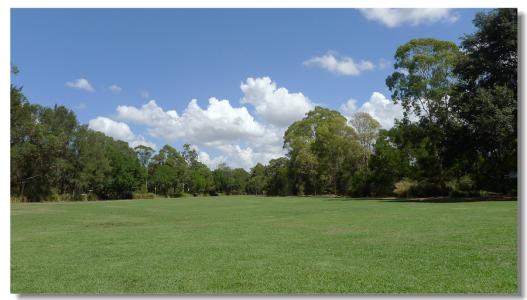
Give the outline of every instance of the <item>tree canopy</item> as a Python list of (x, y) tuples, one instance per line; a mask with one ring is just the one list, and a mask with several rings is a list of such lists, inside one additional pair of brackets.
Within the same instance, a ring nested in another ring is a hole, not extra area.
[[(405, 116), (391, 128), (382, 128), (378, 121), (366, 112), (359, 112), (347, 119), (337, 111), (318, 106), (284, 130), (283, 145), (286, 155), (272, 159), (266, 164), (259, 163), (249, 170), (229, 167), (225, 162), (212, 170), (200, 161), (195, 147), (186, 143), (180, 151), (168, 144), (158, 150), (142, 145), (132, 148), (125, 142), (115, 140), (78, 122), (74, 112), (63, 106), (46, 107), (30, 103), (20, 87), (11, 84), (11, 133), (10, 137), (11, 165), (11, 196), (24, 201), (99, 199), (116, 199), (153, 194), (160, 196), (175, 197), (186, 195), (250, 194), (259, 195), (316, 195), (323, 194), (365, 196), (384, 196), (396, 194), (408, 196), (478, 195), (490, 192), (515, 193), (517, 188), (517, 78), (518, 74), (517, 9), (496, 9), (491, 11), (477, 14), (474, 20), (476, 31), (461, 38), (461, 44), (428, 38), (414, 39), (400, 46), (395, 53), (394, 71), (386, 80), (393, 102), (401, 104)], [(13, 77), (20, 71), (12, 64), (11, 70)]]

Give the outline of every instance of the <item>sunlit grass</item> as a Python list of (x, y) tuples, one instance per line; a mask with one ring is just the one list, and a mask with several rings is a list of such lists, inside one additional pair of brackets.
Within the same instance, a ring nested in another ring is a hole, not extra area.
[(11, 204), (11, 292), (16, 293), (193, 293), (205, 294), (220, 293), (309, 293), (517, 293), (517, 201), (441, 203), (422, 203), (321, 198), (232, 196), (169, 199), (67, 203)]

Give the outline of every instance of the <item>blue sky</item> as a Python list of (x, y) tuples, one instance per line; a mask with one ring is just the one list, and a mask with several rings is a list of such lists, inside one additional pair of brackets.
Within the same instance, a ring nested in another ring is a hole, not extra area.
[[(266, 140), (269, 135), (280, 136), (287, 123), (298, 119), (298, 113), (315, 105), (320, 105), (351, 114), (355, 110), (368, 110), (379, 119), (391, 118), (396, 108), (384, 106), (371, 108), (391, 96), (385, 85), (385, 78), (392, 72), (393, 56), (397, 47), (414, 38), (429, 37), (459, 42), (460, 37), (475, 30), (471, 20), (480, 9), (400, 12), (394, 11), (361, 11), (352, 9), (60, 9), (11, 9), (11, 60), (22, 71), (12, 81), (24, 87), (24, 92), (31, 102), (50, 106), (56, 104), (64, 105), (75, 111), (81, 123), (131, 143), (140, 141), (155, 144), (158, 149), (167, 143), (180, 148), (183, 143), (189, 142), (197, 146), (204, 161), (212, 166), (223, 160), (234, 166), (248, 167), (255, 162), (264, 162), (280, 154), (280, 138)], [(271, 110), (286, 109), (278, 121)], [(191, 99), (197, 99), (198, 108), (188, 109)], [(93, 89), (77, 83), (77, 79), (85, 79)], [(210, 97), (228, 101), (209, 104)], [(121, 91), (110, 91), (110, 85), (117, 85)], [(153, 99), (155, 103), (141, 110), (142, 106)], [(246, 84), (245, 93), (239, 86)], [(286, 87), (287, 92), (275, 89)], [(256, 78), (250, 84), (247, 78)], [(172, 109), (178, 113), (166, 113)]]

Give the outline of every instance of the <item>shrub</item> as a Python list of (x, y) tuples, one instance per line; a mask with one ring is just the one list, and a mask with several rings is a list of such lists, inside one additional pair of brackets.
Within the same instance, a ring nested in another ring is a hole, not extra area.
[(466, 175), (462, 176), (462, 177), (448, 181), (446, 185), (449, 190), (449, 195), (452, 196), (462, 196), (479, 195), (482, 193), (478, 192), (474, 192), (474, 182), (470, 176)]
[(412, 196), (419, 197), (424, 197), (441, 196), (446, 194), (446, 191), (442, 188), (440, 184), (428, 181), (429, 180), (422, 180), (416, 184), (411, 187), (410, 193)]
[(152, 199), (156, 198), (156, 195), (153, 193), (152, 193), (134, 192), (132, 195), (132, 199)]
[(183, 196), (185, 194), (181, 191), (176, 191), (174, 192), (170, 192), (168, 193), (168, 197), (173, 198), (178, 198)]
[(416, 182), (408, 178), (404, 178), (396, 183), (395, 184), (395, 188), (393, 191), (394, 194), (399, 197), (409, 197), (412, 187), (416, 185)]
[(478, 192), (479, 196), (479, 197), (483, 197), (484, 198), (489, 196), (489, 192), (485, 190), (481, 190)]

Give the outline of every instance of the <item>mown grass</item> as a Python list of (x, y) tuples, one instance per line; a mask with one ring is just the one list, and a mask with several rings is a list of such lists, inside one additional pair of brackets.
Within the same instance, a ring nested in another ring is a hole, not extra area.
[(24, 294), (47, 293), (127, 293), (270, 294), (445, 293), (518, 293), (517, 260), (517, 201), (503, 201), (440, 203), (426, 203), (320, 198), (231, 196), (219, 197), (69, 203), (11, 204), (11, 292)]

